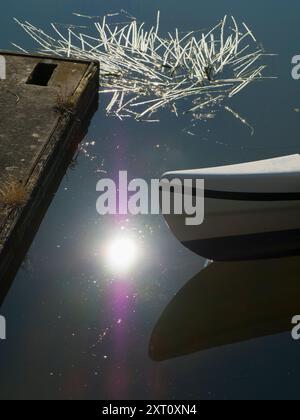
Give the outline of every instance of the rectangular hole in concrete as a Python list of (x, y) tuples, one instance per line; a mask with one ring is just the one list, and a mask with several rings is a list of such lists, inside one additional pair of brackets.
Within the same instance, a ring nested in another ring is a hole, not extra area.
[(42, 63), (38, 63), (35, 67), (28, 79), (26, 83), (29, 84), (41, 86), (47, 86), (57, 66), (58, 65), (52, 64)]

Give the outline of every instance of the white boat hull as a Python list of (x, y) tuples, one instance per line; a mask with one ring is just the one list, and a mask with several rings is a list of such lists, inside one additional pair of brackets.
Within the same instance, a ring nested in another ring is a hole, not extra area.
[(205, 184), (205, 215), (203, 224), (196, 226), (187, 226), (185, 222), (187, 215), (165, 215), (166, 221), (177, 238), (187, 247), (198, 254), (206, 258), (218, 261), (256, 259), (300, 254), (300, 155), (294, 155), (285, 157), (236, 165), (188, 171), (179, 171), (166, 173), (162, 179), (204, 179)]

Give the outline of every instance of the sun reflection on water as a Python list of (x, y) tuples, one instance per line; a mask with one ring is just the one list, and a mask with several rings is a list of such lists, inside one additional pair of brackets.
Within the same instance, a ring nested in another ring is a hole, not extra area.
[(111, 239), (106, 247), (105, 252), (105, 260), (108, 267), (111, 271), (117, 274), (125, 274), (132, 270), (136, 263), (138, 258), (139, 253), (137, 245), (133, 238), (125, 236), (121, 236)]

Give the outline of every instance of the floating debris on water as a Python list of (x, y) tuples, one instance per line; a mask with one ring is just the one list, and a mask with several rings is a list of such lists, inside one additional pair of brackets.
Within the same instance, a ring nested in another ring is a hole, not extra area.
[(238, 113), (230, 108), (231, 107), (225, 106), (225, 110), (229, 112), (237, 119), (245, 125), (251, 130), (251, 136), (253, 136), (255, 131), (253, 126), (250, 125), (245, 118), (241, 117)]
[[(149, 29), (126, 12), (122, 11), (128, 22), (112, 22), (119, 13), (111, 13), (105, 16), (101, 22), (93, 21), (93, 27), (96, 32), (94, 36), (78, 30), (79, 28), (73, 25), (62, 25), (59, 30), (57, 24), (51, 24), (55, 37), (51, 36), (28, 22), (15, 21), (39, 44), (39, 53), (52, 54), (80, 59), (96, 60), (100, 62), (100, 93), (111, 95), (106, 108), (107, 114), (116, 116), (121, 120), (132, 117), (139, 121), (158, 122), (159, 118), (153, 117), (160, 109), (167, 108), (178, 117), (190, 113), (192, 120), (201, 120), (202, 116), (209, 107), (209, 114), (213, 116), (213, 110), (223, 104), (224, 100), (231, 98), (239, 93), (247, 86), (255, 81), (270, 78), (262, 75), (267, 66), (261, 63), (262, 58), (273, 54), (266, 54), (249, 27), (243, 21), (239, 26), (233, 15), (229, 18), (226, 16), (210, 30), (205, 33), (200, 31), (193, 31), (183, 34), (176, 30), (164, 37), (160, 33), (160, 12), (158, 11), (156, 24)], [(252, 129), (251, 125), (236, 112), (226, 107), (231, 114)], [(100, 17), (82, 15), (74, 13), (77, 17), (93, 20)]]

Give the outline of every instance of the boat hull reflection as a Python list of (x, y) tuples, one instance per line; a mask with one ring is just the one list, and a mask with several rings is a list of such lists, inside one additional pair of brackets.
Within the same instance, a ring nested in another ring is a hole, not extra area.
[(295, 314), (300, 314), (300, 257), (288, 257), (290, 258), (235, 262), (221, 262), (213, 263), (198, 274), (185, 285), (165, 309), (153, 331), (150, 343), (150, 357), (156, 361), (161, 361), (216, 347), (292, 330), (291, 321)]

